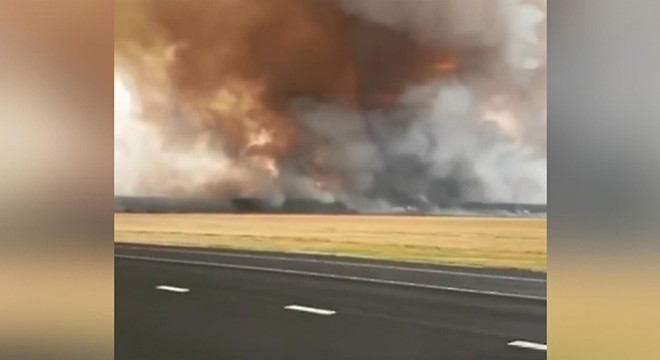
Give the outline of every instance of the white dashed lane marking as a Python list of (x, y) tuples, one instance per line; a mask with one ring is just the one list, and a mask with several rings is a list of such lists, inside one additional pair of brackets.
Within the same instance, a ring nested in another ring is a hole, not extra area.
[(158, 290), (173, 292), (178, 293), (186, 293), (190, 291), (190, 289), (172, 286), (166, 285), (160, 285), (155, 287)]
[(322, 309), (304, 306), (296, 305), (288, 305), (290, 306), (285, 306), (284, 309), (295, 311), (305, 312), (319, 315), (323, 315), (327, 316), (336, 314), (336, 311), (332, 310)]
[(538, 343), (531, 342), (520, 340), (514, 340), (516, 341), (509, 342), (508, 345), (514, 347), (522, 348), (541, 351), (547, 351), (547, 345)]

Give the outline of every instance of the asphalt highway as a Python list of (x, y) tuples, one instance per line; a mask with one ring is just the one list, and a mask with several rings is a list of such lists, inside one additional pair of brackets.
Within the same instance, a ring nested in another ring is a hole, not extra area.
[(544, 274), (519, 271), (460, 268), (320, 256), (144, 246), (117, 244), (115, 248), (115, 358), (120, 359), (360, 359), (546, 359), (546, 282)]

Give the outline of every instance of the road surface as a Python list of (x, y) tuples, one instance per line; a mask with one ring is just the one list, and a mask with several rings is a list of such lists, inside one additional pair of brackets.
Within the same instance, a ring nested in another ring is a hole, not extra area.
[(351, 259), (313, 255), (299, 255), (116, 244), (115, 249), (116, 278), (115, 295), (115, 355), (117, 359), (360, 359), (546, 359), (546, 275), (519, 271), (474, 269)]

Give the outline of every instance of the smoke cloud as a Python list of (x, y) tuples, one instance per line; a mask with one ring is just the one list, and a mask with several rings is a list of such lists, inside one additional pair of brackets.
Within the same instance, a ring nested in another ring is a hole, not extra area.
[(466, 202), (546, 203), (546, 1), (535, 0), (116, 0), (115, 133), (115, 194), (189, 196), (226, 200), (238, 197), (259, 197), (278, 204), (290, 197), (343, 202), (356, 209), (384, 209), (409, 206), (430, 209)]

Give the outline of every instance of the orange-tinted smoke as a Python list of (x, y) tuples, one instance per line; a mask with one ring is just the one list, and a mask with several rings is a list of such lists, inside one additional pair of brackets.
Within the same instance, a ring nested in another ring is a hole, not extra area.
[(438, 74), (455, 72), (461, 67), (452, 49), (433, 49), (423, 48), (406, 35), (381, 25), (370, 23), (345, 13), (336, 0), (143, 0), (141, 19), (143, 25), (135, 32), (123, 35), (118, 41), (141, 41), (148, 44), (150, 36), (156, 36), (167, 44), (170, 62), (166, 71), (179, 97), (203, 118), (204, 125), (223, 135), (228, 152), (240, 155), (251, 142), (255, 131), (266, 131), (273, 141), (254, 147), (280, 159), (295, 149), (300, 136), (296, 123), (286, 111), (291, 100), (300, 97), (308, 97), (320, 101), (364, 107), (383, 107), (392, 105), (407, 85), (420, 82)]
[[(267, 89), (266, 97), (272, 106), (284, 107), (292, 97), (308, 96), (327, 101), (340, 101), (374, 105), (369, 102), (383, 94), (400, 92), (406, 83), (418, 81), (436, 71), (438, 63), (446, 63), (450, 52), (424, 49), (417, 45), (407, 36), (383, 26), (369, 23), (351, 16), (342, 11), (335, 0), (154, 0), (150, 8), (152, 20), (168, 40), (179, 46), (176, 54), (177, 60), (171, 69), (173, 78), (181, 89), (194, 96), (214, 91), (229, 78), (237, 76), (246, 79), (262, 81)], [(449, 70), (445, 65), (440, 70)]]

